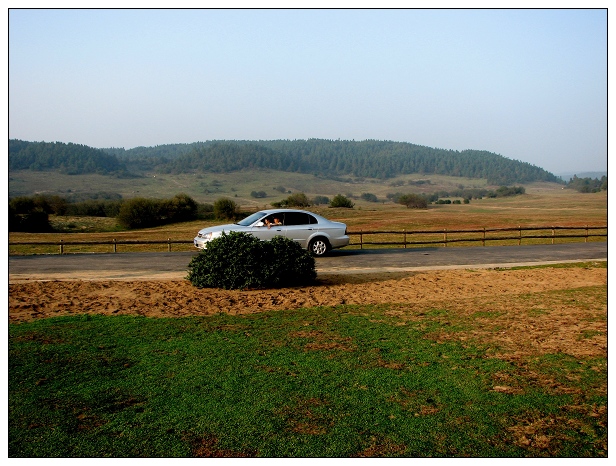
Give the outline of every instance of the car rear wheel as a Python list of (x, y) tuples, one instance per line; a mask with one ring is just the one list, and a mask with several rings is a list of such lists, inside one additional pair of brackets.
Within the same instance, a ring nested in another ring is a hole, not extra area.
[(329, 251), (330, 247), (328, 241), (324, 238), (315, 238), (310, 242), (308, 250), (314, 256), (321, 256), (325, 254)]

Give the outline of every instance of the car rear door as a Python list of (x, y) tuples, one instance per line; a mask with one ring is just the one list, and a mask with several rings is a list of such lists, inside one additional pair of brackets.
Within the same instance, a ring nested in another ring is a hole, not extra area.
[(303, 248), (307, 247), (308, 240), (318, 228), (318, 223), (315, 217), (305, 212), (286, 212), (284, 221), (286, 229), (286, 236), (291, 239), (299, 243)]

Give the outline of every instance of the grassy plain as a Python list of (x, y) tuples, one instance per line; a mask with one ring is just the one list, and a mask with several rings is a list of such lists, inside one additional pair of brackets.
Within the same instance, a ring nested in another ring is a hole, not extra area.
[[(606, 192), (582, 194), (553, 183), (533, 183), (525, 186), (526, 194), (515, 197), (474, 199), (468, 204), (431, 205), (425, 210), (410, 209), (389, 201), (373, 203), (356, 198), (354, 209), (333, 209), (322, 205), (308, 208), (329, 218), (345, 222), (351, 231), (364, 231), (441, 230), (553, 226), (607, 226), (607, 196)], [(73, 217), (57, 217), (50, 220), (60, 231), (70, 226), (75, 233), (54, 233), (42, 234), (10, 233), (9, 241), (89, 241), (135, 240), (139, 239), (191, 241), (199, 229), (220, 223), (220, 221), (196, 221), (141, 230), (120, 231), (114, 219)], [(344, 183), (301, 174), (285, 174), (286, 185), (295, 191), (304, 188), (310, 198), (316, 195), (334, 195), (339, 192), (360, 196), (363, 192), (375, 193), (379, 199), (384, 200), (387, 192), (419, 192), (421, 188), (432, 191), (455, 189), (456, 182), (465, 186), (485, 187), (485, 181), (445, 177), (431, 177), (430, 185), (410, 186), (407, 180), (391, 180), (379, 183), (374, 179)], [(256, 184), (263, 186), (264, 172), (252, 176), (259, 181), (248, 182), (248, 174), (242, 172), (228, 175), (217, 175), (221, 180), (220, 192), (214, 195), (194, 198), (202, 202), (225, 196), (233, 198), (245, 212), (270, 207), (269, 203), (285, 198), (288, 194), (278, 194), (258, 201), (249, 197), (249, 192), (257, 188)], [(160, 184), (165, 188), (158, 192), (153, 188), (160, 180), (158, 175), (156, 181), (152, 177), (139, 182), (147, 183), (148, 191), (140, 194), (163, 198), (172, 196), (183, 190), (193, 195), (183, 180), (197, 175), (168, 176), (171, 183)], [(34, 253), (56, 253), (59, 247), (26, 248), (19, 246), (10, 246), (10, 254)], [(110, 253), (112, 246), (87, 247), (67, 245), (65, 252), (99, 251)], [(92, 181), (92, 176), (82, 178), (65, 175), (66, 182), (72, 182), (74, 192), (80, 191), (74, 183)], [(106, 188), (125, 194), (127, 180), (118, 180)], [(54, 192), (52, 185), (46, 186), (43, 179), (30, 180), (40, 184), (41, 191)], [(272, 172), (271, 186), (284, 182), (280, 173)], [(118, 250), (143, 250), (147, 246), (121, 246)], [(398, 238), (372, 237), (372, 241), (402, 241)], [(148, 245), (147, 250), (166, 250), (166, 245)], [(104, 190), (106, 185), (92, 183), (91, 188), (96, 192)], [(192, 245), (174, 245), (174, 250), (190, 250)], [(38, 176), (36, 172), (23, 172), (30, 177)], [(547, 230), (538, 233), (549, 236), (551, 231)], [(457, 245), (477, 245), (481, 243), (460, 243)], [(405, 181), (404, 186), (390, 186)], [(357, 237), (352, 237), (354, 244), (359, 241)], [(57, 179), (53, 184), (58, 190)]]
[[(599, 284), (579, 287), (579, 277), (600, 276), (605, 263), (571, 264), (556, 273), (578, 277), (574, 282), (545, 283), (555, 271), (541, 270), (543, 288), (505, 288), (502, 293), (459, 294), (453, 299), (314, 307), (236, 315), (222, 313), (206, 316), (151, 318), (134, 315), (78, 315), (34, 320), (9, 325), (9, 456), (14, 457), (432, 457), (607, 457), (607, 287)], [(490, 271), (495, 279), (512, 272)], [(442, 281), (424, 287), (448, 288)], [(524, 281), (522, 270), (512, 274)]]

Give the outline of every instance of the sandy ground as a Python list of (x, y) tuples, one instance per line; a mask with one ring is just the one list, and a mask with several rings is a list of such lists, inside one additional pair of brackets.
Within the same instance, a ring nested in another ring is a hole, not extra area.
[[(511, 350), (524, 355), (536, 351), (562, 351), (579, 356), (605, 354), (607, 346), (607, 305), (604, 298), (588, 296), (587, 303), (577, 295), (571, 299), (549, 298), (557, 291), (607, 285), (607, 268), (547, 268), (521, 270), (499, 269), (430, 271), (392, 274), (320, 275), (315, 286), (266, 290), (237, 290), (197, 289), (184, 279), (132, 280), (83, 280), (21, 281), (9, 284), (9, 321), (15, 323), (41, 318), (79, 314), (136, 315), (155, 317), (206, 316), (220, 313), (247, 314), (273, 310), (292, 310), (305, 307), (342, 305), (395, 304), (390, 312), (398, 313), (402, 322), (416, 318), (428, 309), (450, 309), (458, 320), (471, 315), (475, 320), (478, 312), (490, 313), (486, 323), (486, 330), (499, 325), (507, 329), (500, 337), (491, 332), (491, 338), (501, 338), (500, 345), (511, 345)], [(590, 338), (580, 338), (584, 335), (595, 335)], [(436, 339), (447, 337), (435, 335)]]

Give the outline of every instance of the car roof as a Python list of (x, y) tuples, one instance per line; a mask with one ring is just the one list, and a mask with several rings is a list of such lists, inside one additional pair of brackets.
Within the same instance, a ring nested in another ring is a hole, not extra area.
[(290, 209), (282, 208), (280, 209), (268, 209), (258, 211), (267, 214), (281, 212), (299, 212), (306, 213), (319, 216), (318, 215), (312, 212), (296, 209)]

